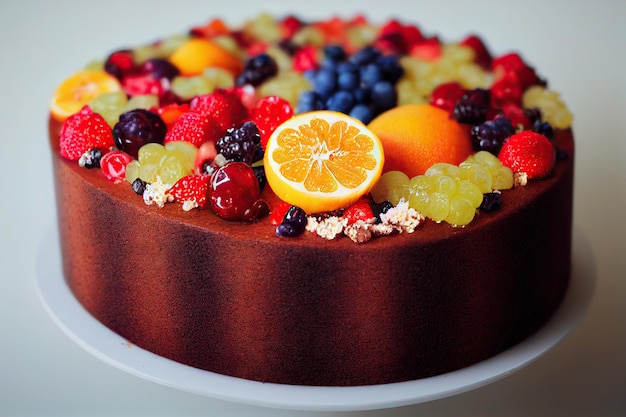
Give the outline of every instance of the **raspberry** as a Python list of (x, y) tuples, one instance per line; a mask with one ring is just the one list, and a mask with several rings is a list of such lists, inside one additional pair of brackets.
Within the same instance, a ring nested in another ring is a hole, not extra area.
[(465, 92), (461, 85), (457, 82), (451, 82), (447, 83), (441, 84), (433, 90), (430, 104), (436, 107), (442, 108), (450, 113), (452, 113), (458, 101)]
[(293, 115), (293, 110), (288, 101), (276, 96), (269, 96), (262, 99), (257, 103), (256, 107), (251, 110), (250, 115), (250, 119), (257, 125), (261, 139), (261, 145), (265, 150), (265, 146), (269, 138), (275, 129), (282, 123), (288, 119)]
[(472, 48), (475, 55), (474, 59), (483, 69), (487, 70), (491, 67), (492, 63), (492, 57), (490, 53), (480, 37), (474, 35), (470, 35), (460, 42), (460, 45), (466, 46)]
[(354, 204), (350, 206), (345, 210), (343, 215), (347, 220), (348, 225), (356, 223), (358, 221), (366, 221), (375, 217), (373, 212), (370, 206), (367, 202), (361, 201)]
[(504, 166), (509, 167), (514, 173), (526, 173), (529, 179), (542, 178), (548, 176), (552, 171), (555, 161), (555, 150), (553, 145), (548, 138), (538, 133), (530, 131), (523, 131), (510, 137), (504, 144), (498, 156)]
[(64, 123), (60, 132), (59, 145), (59, 151), (61, 156), (69, 160), (75, 161), (80, 159), (83, 154), (90, 150), (95, 148), (100, 149), (102, 153), (106, 153), (114, 144), (113, 136), (111, 129), (104, 118), (100, 115), (92, 111), (89, 106), (84, 106), (79, 112), (69, 117)]

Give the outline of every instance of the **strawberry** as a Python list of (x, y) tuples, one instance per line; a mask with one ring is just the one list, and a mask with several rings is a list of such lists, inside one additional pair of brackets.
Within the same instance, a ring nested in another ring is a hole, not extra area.
[(470, 35), (460, 42), (460, 45), (470, 47), (474, 52), (474, 59), (476, 63), (486, 70), (490, 68), (492, 64), (492, 58), (491, 54), (483, 42), (481, 38), (475, 35)]
[(59, 140), (60, 155), (65, 158), (71, 160), (78, 160), (86, 152), (91, 149), (96, 148), (100, 149), (103, 154), (109, 150), (114, 145), (114, 141), (111, 128), (102, 116), (92, 111), (90, 107), (86, 105), (77, 113), (67, 118), (62, 127)]
[(186, 201), (195, 201), (202, 210), (208, 208), (207, 195), (210, 179), (210, 175), (199, 175), (191, 174), (181, 178), (166, 192), (174, 197), (174, 201), (183, 203)]
[(141, 95), (155, 95), (160, 97), (164, 92), (165, 90), (162, 84), (161, 80), (155, 78), (150, 75), (137, 74), (137, 75), (132, 74), (124, 77), (123, 82), (123, 87), (126, 94), (130, 96)]
[(190, 104), (190, 110), (209, 116), (218, 126), (222, 135), (227, 129), (240, 126), (247, 115), (247, 111), (241, 101), (236, 94), (228, 92), (224, 90), (219, 90), (212, 93), (201, 95), (194, 98)]
[(440, 58), (442, 53), (442, 48), (440, 43), (437, 38), (428, 38), (415, 43), (410, 47), (409, 54), (414, 57), (427, 61), (432, 61), (436, 60)]
[(552, 171), (555, 161), (555, 148), (548, 138), (538, 133), (530, 131), (523, 131), (511, 136), (503, 145), (498, 157), (504, 166), (508, 167), (515, 173), (526, 173), (529, 179), (542, 178), (548, 176)]
[(278, 126), (288, 119), (293, 115), (293, 109), (288, 101), (277, 96), (268, 96), (260, 100), (250, 113), (250, 118), (256, 125), (259, 131), (261, 138), (261, 144), (264, 150), (270, 136)]
[(193, 111), (188, 111), (179, 116), (168, 131), (163, 142), (166, 143), (176, 141), (185, 141), (191, 143), (197, 147), (208, 141), (215, 141), (221, 137), (221, 131), (210, 116)]
[(362, 201), (353, 204), (345, 209), (343, 216), (347, 220), (347, 224), (350, 225), (355, 223), (358, 221), (366, 221), (374, 218), (373, 212), (368, 202)]
[(125, 180), (125, 176), (126, 166), (133, 160), (131, 156), (122, 151), (111, 151), (103, 156), (100, 161), (100, 165), (102, 172), (107, 179), (115, 183), (120, 183)]

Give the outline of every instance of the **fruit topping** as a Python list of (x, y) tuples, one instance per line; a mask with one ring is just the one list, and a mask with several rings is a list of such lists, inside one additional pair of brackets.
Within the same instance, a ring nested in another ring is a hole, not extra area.
[(472, 148), (470, 137), (466, 129), (449, 116), (448, 112), (436, 107), (425, 104), (415, 104), (397, 107), (382, 114), (372, 121), (368, 126), (371, 131), (379, 137), (385, 151), (385, 164), (384, 171), (400, 170), (410, 177), (424, 173), (433, 163), (442, 162), (458, 164), (470, 155)]
[(253, 86), (257, 86), (278, 73), (278, 67), (274, 59), (269, 54), (262, 53), (247, 60), (244, 65), (243, 72), (238, 77), (236, 81), (236, 85), (240, 85), (249, 84)]
[(250, 118), (256, 125), (259, 131), (261, 142), (261, 146), (265, 149), (268, 139), (277, 127), (282, 123), (289, 119), (293, 115), (293, 111), (292, 107), (288, 101), (280, 97), (274, 96), (262, 97), (250, 112)]
[(226, 220), (245, 221), (253, 221), (268, 214), (269, 212), (269, 206), (265, 201), (261, 199), (259, 183), (252, 168), (248, 164), (241, 162), (229, 162), (219, 168), (212, 174), (209, 185), (209, 200), (212, 211), (218, 216)]
[(510, 136), (516, 132), (510, 120), (506, 116), (498, 115), (493, 119), (472, 127), (471, 132), (472, 144), (475, 151), (485, 150), (497, 155), (505, 140)]
[(212, 93), (199, 96), (194, 98), (190, 103), (190, 110), (191, 110), (210, 117), (217, 126), (221, 135), (231, 128), (240, 126), (247, 116), (247, 111), (239, 98), (233, 93), (220, 90)]
[(199, 75), (208, 67), (217, 67), (225, 69), (234, 74), (238, 74), (242, 69), (241, 61), (236, 55), (214, 42), (210, 40), (202, 38), (190, 38), (175, 49), (169, 58), (170, 62), (179, 70), (182, 75), (188, 76)]
[(277, 128), (268, 141), (264, 159), (265, 170), (268, 182), (275, 194), (282, 200), (299, 207), (308, 213), (326, 212), (345, 207), (367, 194), (379, 178), (384, 162), (384, 156), (382, 146), (377, 136), (357, 120), (342, 113), (326, 111), (316, 111), (296, 115)]
[(84, 106), (80, 111), (68, 117), (65, 121), (61, 129), (59, 139), (59, 151), (61, 156), (69, 160), (78, 161), (83, 154), (95, 148), (99, 149), (102, 153), (106, 153), (114, 145), (113, 136), (110, 128), (103, 117), (98, 114), (93, 112), (88, 106)]
[(172, 195), (174, 201), (182, 203), (185, 210), (194, 207), (198, 207), (202, 209), (208, 208), (207, 194), (208, 192), (210, 177), (209, 175), (202, 175), (190, 174), (179, 179), (167, 192), (168, 194)]
[(276, 235), (280, 237), (296, 237), (304, 233), (307, 223), (307, 216), (304, 210), (296, 206), (291, 206), (285, 214), (281, 222), (276, 229)]
[(258, 128), (254, 122), (248, 121), (239, 127), (228, 129), (224, 135), (215, 144), (217, 152), (223, 155), (229, 161), (234, 161), (243, 162), (249, 165), (263, 158), (263, 149), (261, 146), (261, 140)]
[(478, 88), (467, 92), (462, 95), (457, 102), (453, 110), (453, 117), (460, 123), (473, 125), (481, 123), (487, 119), (488, 111), (490, 107), (490, 94), (489, 90), (482, 89)]
[(115, 143), (118, 149), (124, 151), (136, 159), (139, 150), (142, 146), (148, 143), (163, 143), (167, 130), (165, 123), (158, 114), (144, 109), (136, 109), (127, 112), (120, 115), (118, 123), (113, 127), (113, 135)]
[(62, 122), (70, 116), (77, 113), (92, 100), (100, 95), (105, 93), (121, 91), (122, 87), (118, 80), (114, 77), (103, 71), (82, 70), (76, 73), (63, 81), (55, 91), (51, 100), (50, 109), (52, 116), (57, 120)]
[(510, 137), (504, 144), (498, 156), (504, 166), (508, 167), (515, 173), (525, 173), (529, 179), (534, 179), (548, 176), (552, 171), (555, 161), (555, 150), (553, 145), (548, 138), (538, 133), (530, 131), (522, 131)]
[(347, 225), (353, 224), (359, 221), (366, 222), (373, 220), (375, 216), (372, 209), (367, 201), (361, 201), (351, 205), (344, 210), (343, 216), (347, 221)]
[(500, 192), (496, 191), (496, 192), (485, 193), (483, 196), (483, 200), (480, 206), (480, 210), (488, 211), (496, 211), (501, 207), (502, 203), (502, 198)]
[(205, 114), (194, 111), (188, 111), (179, 116), (167, 132), (162, 143), (169, 143), (181, 141), (186, 142), (198, 147), (208, 141), (214, 141), (221, 135), (221, 129), (215, 123), (211, 117)]
[(101, 158), (100, 165), (102, 172), (107, 179), (115, 183), (120, 183), (124, 181), (125, 177), (126, 167), (133, 160), (127, 153), (120, 151), (110, 151)]
[(102, 157), (102, 153), (100, 149), (96, 148), (93, 148), (84, 153), (79, 159), (78, 162), (79, 166), (89, 169), (98, 168), (100, 167), (100, 161)]
[(192, 174), (194, 170), (194, 164), (197, 153), (197, 148), (188, 142), (179, 141), (181, 142), (173, 142), (162, 145), (155, 143), (149, 143), (140, 148), (137, 160), (134, 160), (128, 164), (125, 177), (127, 182), (132, 183), (137, 177), (148, 183), (156, 182), (159, 177), (163, 183), (170, 186), (181, 178), (186, 175)]

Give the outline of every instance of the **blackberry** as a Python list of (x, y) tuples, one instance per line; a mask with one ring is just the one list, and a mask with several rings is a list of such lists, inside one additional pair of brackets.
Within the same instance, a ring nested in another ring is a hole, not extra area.
[(148, 143), (157, 143), (162, 144), (167, 132), (167, 127), (165, 123), (159, 115), (153, 112), (143, 109), (136, 109), (121, 114), (118, 121), (113, 128), (114, 142), (118, 149), (125, 152), (137, 160), (139, 148)]
[(133, 191), (139, 195), (143, 195), (144, 192), (146, 188), (147, 182), (138, 177), (132, 182), (131, 186)]
[(471, 132), (472, 143), (474, 151), (480, 151), (482, 150), (490, 152), (495, 155), (497, 155), (505, 140), (510, 136), (516, 132), (509, 118), (501, 115), (497, 115), (494, 120), (488, 121), (472, 127)]
[(486, 211), (494, 211), (500, 209), (501, 205), (502, 205), (501, 194), (500, 192), (492, 192), (483, 194), (483, 199), (479, 209)]
[(293, 206), (289, 208), (282, 221), (276, 228), (276, 235), (280, 237), (296, 237), (304, 233), (307, 222), (307, 216), (303, 209), (296, 206)]
[(89, 169), (100, 168), (100, 161), (102, 157), (102, 153), (100, 149), (96, 148), (90, 149), (81, 156), (78, 162), (79, 166)]
[(216, 141), (216, 147), (217, 151), (230, 161), (243, 162), (249, 165), (263, 157), (263, 150), (260, 143), (260, 136), (258, 128), (254, 122), (249, 121), (237, 128), (231, 128), (227, 130), (225, 135)]
[(266, 80), (274, 76), (278, 73), (278, 66), (274, 59), (268, 54), (263, 53), (247, 60), (244, 66), (243, 72), (238, 77), (236, 83), (238, 86), (248, 84), (254, 86), (258, 86)]
[(259, 187), (261, 192), (263, 191), (267, 183), (264, 167), (265, 166), (261, 165), (259, 166), (254, 166), (253, 169), (255, 175), (259, 183)]
[(488, 111), (490, 106), (490, 92), (487, 90), (479, 88), (465, 92), (458, 100), (453, 110), (453, 117), (460, 123), (475, 125), (482, 123), (486, 120)]

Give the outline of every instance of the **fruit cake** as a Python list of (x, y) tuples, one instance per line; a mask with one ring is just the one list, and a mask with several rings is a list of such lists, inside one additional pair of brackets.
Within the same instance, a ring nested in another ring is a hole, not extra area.
[(564, 297), (570, 276), (574, 145), (571, 129), (572, 116), (558, 94), (518, 52), (494, 55), (478, 35), (451, 42), (423, 32), (417, 25), (394, 20), (376, 24), (363, 16), (312, 21), (292, 16), (276, 18), (263, 14), (236, 27), (216, 18), (183, 33), (138, 46), (125, 46), (72, 75), (58, 86), (51, 101), (49, 123), (64, 277), (73, 294), (91, 315), (131, 343), (179, 363), (229, 376), (272, 383), (323, 386), (355, 386), (415, 380), (454, 371), (493, 357), (529, 337), (548, 321)]

